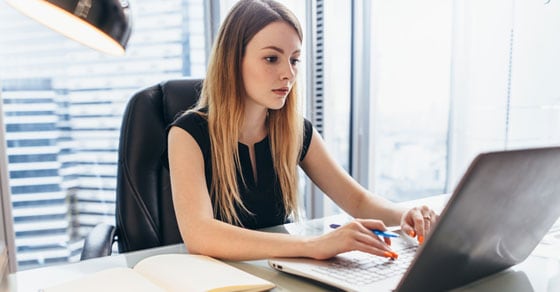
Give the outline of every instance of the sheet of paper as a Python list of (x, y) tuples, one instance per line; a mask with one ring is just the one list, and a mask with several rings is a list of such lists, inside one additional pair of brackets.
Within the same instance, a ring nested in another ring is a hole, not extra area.
[(81, 278), (43, 289), (44, 292), (72, 292), (76, 291), (87, 292), (101, 292), (118, 291), (155, 292), (164, 291), (131, 269), (118, 267), (119, 268), (113, 268), (85, 276)]

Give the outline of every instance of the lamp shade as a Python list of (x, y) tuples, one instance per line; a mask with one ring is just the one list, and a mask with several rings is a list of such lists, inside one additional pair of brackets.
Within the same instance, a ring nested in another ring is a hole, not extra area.
[(131, 33), (132, 27), (130, 11), (128, 1), (122, 0), (5, 0), (12, 6), (24, 14), (44, 25), (68, 37), (96, 50), (113, 55), (123, 55)]

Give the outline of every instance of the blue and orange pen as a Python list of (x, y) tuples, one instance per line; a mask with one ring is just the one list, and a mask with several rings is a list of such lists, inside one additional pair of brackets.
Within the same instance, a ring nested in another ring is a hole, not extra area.
[[(395, 238), (400, 236), (399, 234), (389, 231), (383, 231), (376, 229), (372, 229), (371, 231), (375, 234), (382, 237), (391, 238)], [(336, 224), (330, 224), (329, 226), (334, 229), (339, 227), (342, 225)]]

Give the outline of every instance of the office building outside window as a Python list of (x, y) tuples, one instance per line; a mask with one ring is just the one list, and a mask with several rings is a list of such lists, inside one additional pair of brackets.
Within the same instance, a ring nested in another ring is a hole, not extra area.
[(6, 131), (8, 165), (12, 198), (17, 261), (20, 270), (47, 264), (78, 260), (85, 234), (99, 222), (114, 224), (114, 211), (118, 139), (122, 114), (128, 98), (136, 91), (164, 80), (185, 76), (204, 77), (206, 61), (205, 57), (204, 4), (202, 0), (175, 0), (159, 1), (138, 0), (131, 1), (134, 29), (125, 57), (112, 57), (101, 54), (65, 38), (20, 14), (0, 1), (0, 75)]

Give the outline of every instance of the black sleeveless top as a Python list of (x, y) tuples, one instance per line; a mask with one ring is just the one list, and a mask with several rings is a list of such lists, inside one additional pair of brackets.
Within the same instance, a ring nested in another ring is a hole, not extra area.
[[(255, 153), (257, 176), (257, 182), (255, 182), (249, 154), (249, 147), (239, 142), (238, 145), (242, 174), (237, 171), (237, 180), (241, 198), (245, 206), (251, 213), (248, 213), (240, 207), (235, 207), (243, 227), (252, 229), (256, 229), (283, 224), (287, 222), (281, 190), (273, 164), (269, 139), (267, 135), (262, 141), (255, 143)], [(208, 123), (206, 118), (196, 113), (191, 112), (176, 119), (169, 127), (176, 126), (185, 130), (193, 137), (199, 146), (203, 156), (207, 188), (210, 193), (212, 178), (211, 150)], [(304, 159), (310, 144), (313, 130), (311, 122), (304, 119), (304, 139), (300, 157), (300, 161)], [(244, 185), (241, 175), (243, 175)]]

